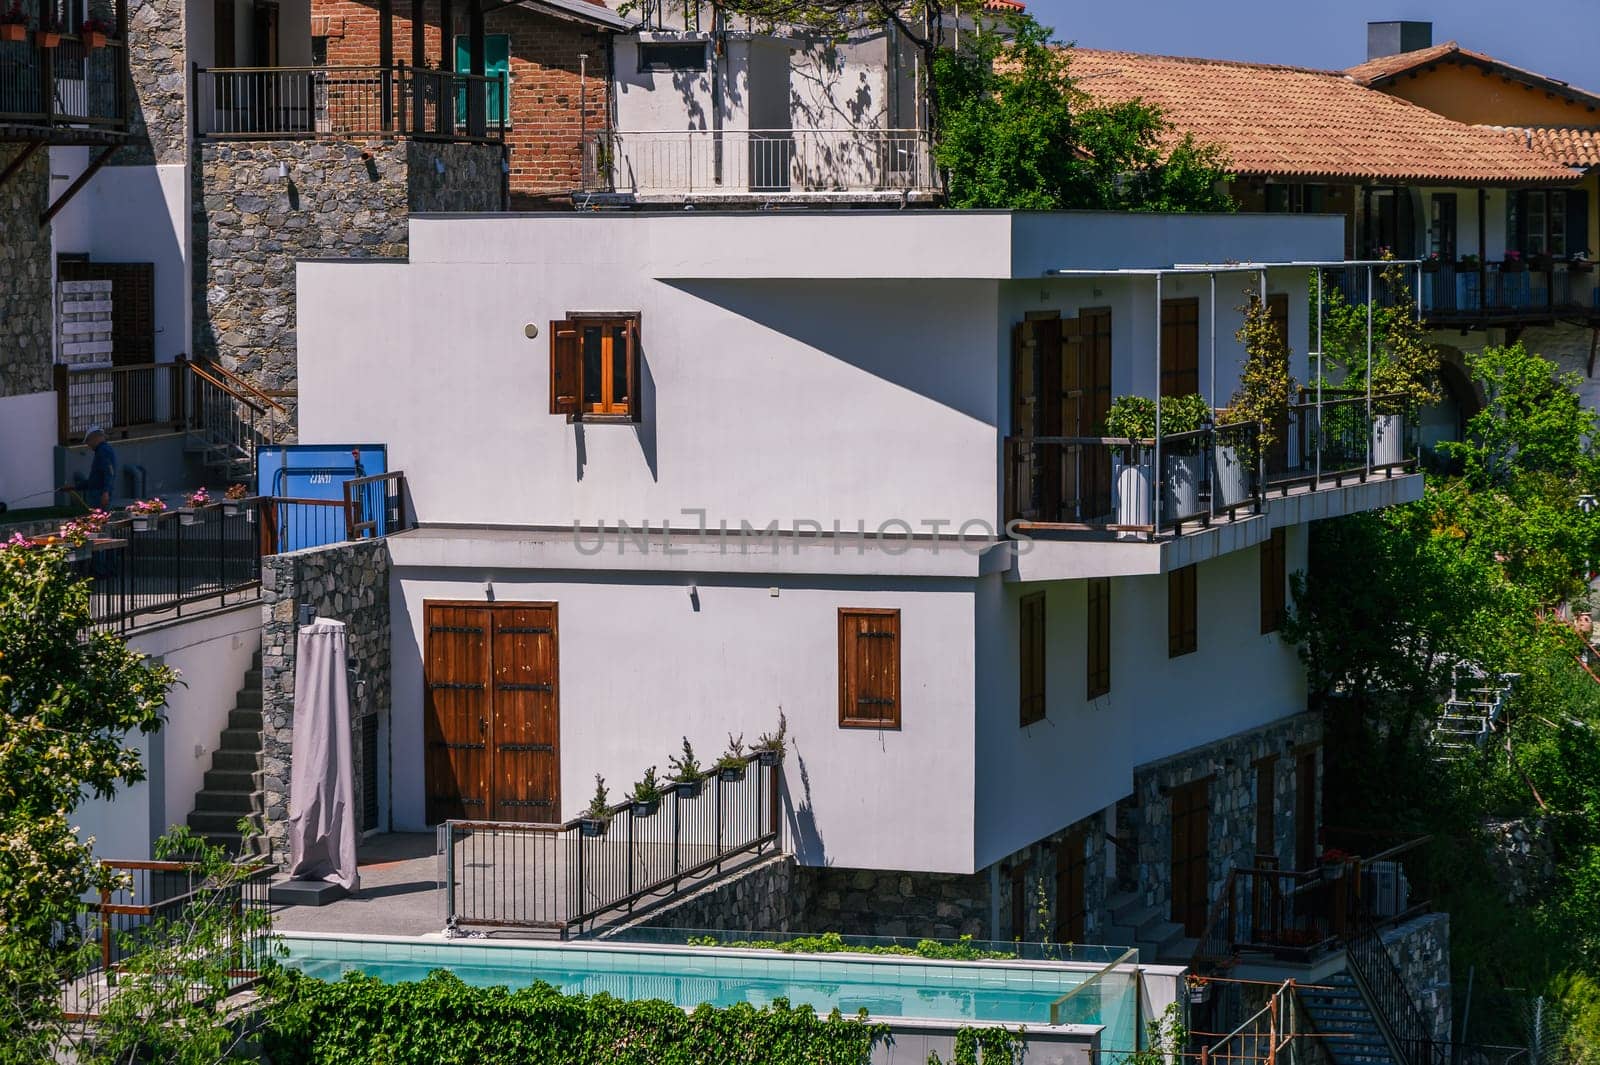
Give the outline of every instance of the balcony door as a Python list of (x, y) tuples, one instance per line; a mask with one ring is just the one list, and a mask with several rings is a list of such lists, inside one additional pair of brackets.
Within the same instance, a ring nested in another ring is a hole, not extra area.
[(426, 820), (431, 824), (452, 818), (548, 823), (559, 819), (559, 734), (557, 608), (553, 603), (480, 603), (432, 602), (425, 604), (424, 696)]
[[(1076, 318), (1040, 315), (1019, 323), (1014, 335), (1013, 368), (1013, 435), (1027, 439), (1098, 436), (1101, 432), (1111, 401), (1111, 318), (1109, 309), (1089, 309)], [(1028, 475), (1019, 479), (1020, 505), (1026, 516), (1044, 522), (1081, 522), (1103, 518), (1111, 509), (1110, 456), (1104, 448), (1057, 444), (1037, 445), (1031, 452)]]
[(1457, 258), (1458, 241), (1457, 198), (1455, 193), (1434, 193), (1430, 200), (1429, 252), (1438, 254), (1440, 261), (1445, 264), (1454, 264)]
[(1201, 780), (1173, 789), (1171, 793), (1171, 921), (1183, 925), (1187, 937), (1198, 937), (1204, 934), (1208, 913), (1209, 860), (1209, 781)]

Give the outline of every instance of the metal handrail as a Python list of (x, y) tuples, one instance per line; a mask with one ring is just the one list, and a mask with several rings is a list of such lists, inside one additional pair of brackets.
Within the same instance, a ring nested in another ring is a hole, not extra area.
[(248, 392), (270, 407), (287, 415), (287, 409), (283, 404), (247, 379), (231, 370), (219, 362), (207, 361), (204, 365), (206, 371), (221, 377), (238, 391)]

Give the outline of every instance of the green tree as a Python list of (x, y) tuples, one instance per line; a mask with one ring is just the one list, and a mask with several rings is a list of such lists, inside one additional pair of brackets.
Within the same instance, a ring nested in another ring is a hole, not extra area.
[(90, 631), (89, 589), (72, 577), (61, 549), (32, 547), (17, 537), (0, 547), (0, 1061), (45, 1062), (59, 1039), (58, 981), (75, 970), (83, 948), (73, 935), (85, 893), (111, 884), (91, 855), (92, 840), (80, 839), (69, 818), (86, 795), (109, 797), (118, 786), (144, 779), (138, 751), (125, 743), (130, 731), (154, 732), (175, 675), (170, 669), (151, 663), (112, 634)]
[(947, 172), (949, 205), (956, 208), (1037, 210), (1084, 209), (1179, 212), (1233, 210), (1233, 203), (1222, 189), (1227, 164), (1219, 148), (1176, 137), (1157, 109), (1137, 101), (1097, 106), (1076, 86), (1070, 71), (1071, 51), (1054, 38), (1053, 31), (1024, 16), (1011, 22), (1007, 33), (979, 31), (963, 51), (940, 50), (932, 57), (930, 95), (938, 117), (934, 159)]

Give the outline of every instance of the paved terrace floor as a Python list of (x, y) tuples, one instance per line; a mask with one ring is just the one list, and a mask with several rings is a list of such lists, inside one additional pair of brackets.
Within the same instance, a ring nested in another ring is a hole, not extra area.
[(437, 880), (439, 869), (433, 833), (396, 833), (372, 837), (357, 850), (361, 885), (358, 894), (324, 906), (273, 906), (276, 930), (290, 932), (415, 935), (441, 932), (445, 922), (444, 893)]

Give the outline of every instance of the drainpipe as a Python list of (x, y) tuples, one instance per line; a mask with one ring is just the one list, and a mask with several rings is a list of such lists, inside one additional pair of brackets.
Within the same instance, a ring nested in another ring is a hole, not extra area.
[(1158, 272), (1155, 277), (1154, 295), (1155, 309), (1155, 360), (1154, 364), (1156, 391), (1154, 462), (1151, 479), (1152, 527), (1150, 538), (1152, 542), (1157, 539), (1160, 531), (1162, 466), (1161, 443), (1162, 414), (1161, 407), (1161, 369), (1162, 275)]
[(588, 161), (589, 146), (587, 141), (586, 74), (587, 53), (579, 53), (580, 98), (580, 164), (579, 187), (584, 187)]

